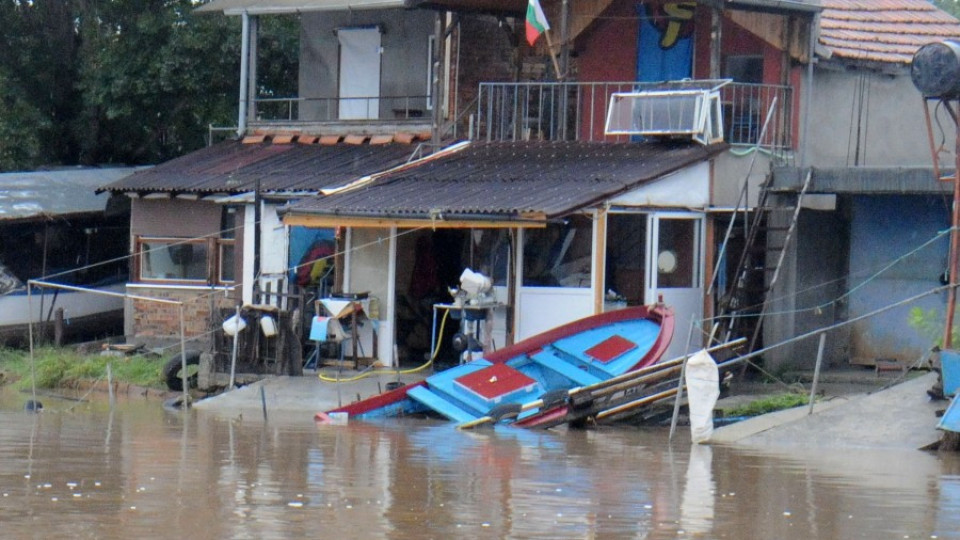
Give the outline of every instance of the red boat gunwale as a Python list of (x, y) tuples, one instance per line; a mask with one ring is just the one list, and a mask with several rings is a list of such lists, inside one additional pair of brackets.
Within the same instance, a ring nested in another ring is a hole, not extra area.
[(650, 306), (636, 306), (586, 317), (560, 326), (485, 355), (482, 357), (492, 363), (503, 363), (511, 359), (543, 348), (547, 345), (565, 337), (602, 326), (626, 320), (647, 319), (656, 321), (661, 327), (656, 340), (649, 350), (630, 370), (647, 366), (657, 361), (666, 351), (674, 333), (674, 318), (672, 309), (660, 304)]
[[(502, 364), (513, 358), (540, 350), (549, 344), (568, 336), (621, 321), (644, 319), (653, 320), (661, 326), (656, 339), (645, 355), (627, 371), (638, 369), (656, 363), (666, 351), (674, 333), (674, 315), (671, 309), (662, 304), (651, 306), (637, 306), (586, 317), (560, 326), (483, 356), (484, 359), (494, 364)], [(328, 413), (346, 413), (351, 416), (359, 415), (397, 403), (407, 398), (407, 394), (410, 389), (428, 384), (426, 379), (326, 412)], [(542, 421), (543, 417), (535, 414), (530, 425), (536, 425), (536, 419)], [(562, 414), (566, 412), (564, 408), (562, 412), (558, 410), (543, 411), (543, 413)], [(319, 421), (323, 419), (319, 413), (314, 418)], [(516, 425), (523, 425), (522, 421)]]

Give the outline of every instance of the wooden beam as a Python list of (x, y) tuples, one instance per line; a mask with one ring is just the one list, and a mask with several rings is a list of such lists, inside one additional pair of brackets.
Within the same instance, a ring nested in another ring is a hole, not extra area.
[(316, 228), (351, 227), (362, 228), (386, 228), (394, 226), (401, 228), (418, 228), (427, 227), (435, 229), (485, 228), (490, 229), (517, 228), (544, 228), (546, 224), (545, 217), (541, 216), (511, 220), (452, 219), (448, 220), (434, 220), (419, 218), (409, 218), (405, 219), (382, 217), (347, 217), (328, 215), (314, 215), (292, 214), (284, 217), (282, 222), (286, 225)]

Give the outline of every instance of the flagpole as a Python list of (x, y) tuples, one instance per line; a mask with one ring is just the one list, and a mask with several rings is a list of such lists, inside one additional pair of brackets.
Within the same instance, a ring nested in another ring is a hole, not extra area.
[(552, 62), (554, 66), (558, 81), (562, 81), (563, 79), (558, 62), (551, 39), (550, 38), (550, 33), (549, 29), (545, 29), (544, 33)]

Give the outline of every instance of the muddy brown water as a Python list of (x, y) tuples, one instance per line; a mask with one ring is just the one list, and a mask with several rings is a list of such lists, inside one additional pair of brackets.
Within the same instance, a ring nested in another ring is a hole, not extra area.
[(157, 401), (122, 400), (111, 413), (105, 400), (95, 396), (91, 402), (69, 402), (42, 396), (46, 409), (40, 415), (22, 411), (27, 395), (7, 389), (0, 392), (0, 534), (4, 538), (382, 538), (386, 539), (457, 538), (645, 538), (809, 539), (814, 538), (960, 538), (960, 458), (917, 451), (836, 450), (798, 453), (690, 445), (685, 432), (669, 444), (665, 428), (613, 428), (540, 432), (509, 429), (458, 432), (446, 424), (423, 421), (317, 426), (305, 418), (225, 418), (194, 411), (187, 413), (165, 411)]

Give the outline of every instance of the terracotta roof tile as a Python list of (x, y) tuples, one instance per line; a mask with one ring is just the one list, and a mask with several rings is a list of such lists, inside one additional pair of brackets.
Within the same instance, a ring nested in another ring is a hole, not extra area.
[(371, 137), (369, 144), (373, 145), (377, 145), (390, 143), (394, 141), (393, 135), (379, 135)]
[(367, 135), (347, 135), (344, 139), (344, 144), (355, 145), (363, 144), (367, 139)]
[(320, 137), (319, 141), (321, 145), (334, 145), (339, 143), (342, 138), (338, 135), (325, 135)]
[(394, 140), (399, 143), (408, 144), (412, 143), (416, 139), (416, 135), (411, 133), (401, 132), (403, 133), (398, 133), (394, 135)]
[(820, 43), (829, 49), (835, 58), (888, 63), (909, 64), (916, 50), (928, 43), (945, 39), (960, 39), (960, 21), (925, 0), (820, 0), (823, 7), (820, 23)]

